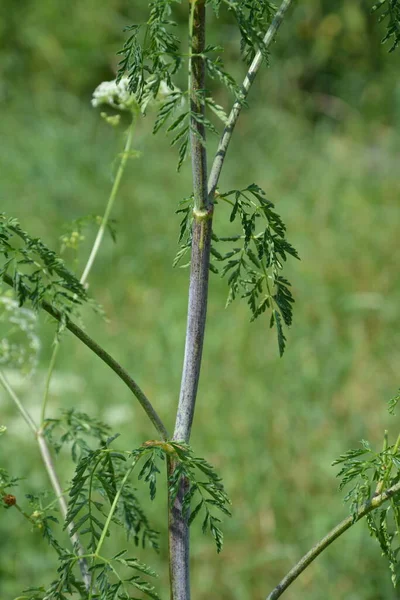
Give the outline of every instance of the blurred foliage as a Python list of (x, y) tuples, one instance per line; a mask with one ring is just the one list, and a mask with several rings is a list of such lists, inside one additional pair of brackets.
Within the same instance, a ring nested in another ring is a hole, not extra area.
[[(225, 549), (217, 559), (211, 544), (193, 531), (193, 587), (197, 598), (246, 599), (265, 596), (287, 570), (311, 545), (346, 514), (330, 462), (364, 437), (379, 445), (385, 427), (396, 437), (396, 418), (385, 413), (385, 402), (399, 386), (398, 308), (400, 303), (398, 224), (400, 219), (398, 170), (400, 110), (399, 55), (380, 43), (387, 29), (370, 12), (370, 0), (306, 0), (296, 3), (272, 48), (269, 68), (261, 73), (240, 121), (221, 183), (223, 189), (241, 188), (256, 180), (288, 224), (288, 233), (303, 261), (289, 268), (297, 305), (286, 356), (280, 361), (267, 321), (249, 325), (246, 306), (234, 305), (224, 312), (226, 288), (217, 276), (212, 279), (204, 363), (194, 428), (193, 447), (219, 469), (231, 499), (233, 517), (226, 526)], [(138, 19), (146, 4), (119, 0), (67, 2), (2, 1), (0, 9), (1, 208), (33, 235), (42, 236), (50, 248), (58, 249), (65, 224), (89, 214), (100, 214), (108, 194), (115, 157), (123, 147), (122, 130), (108, 127), (90, 106), (91, 92), (101, 81), (113, 78), (125, 26)], [(106, 309), (107, 323), (88, 309), (83, 315), (88, 330), (134, 374), (171, 428), (179, 388), (187, 304), (187, 270), (171, 270), (180, 221), (173, 214), (180, 200), (191, 193), (188, 165), (176, 176), (176, 155), (163, 137), (151, 137), (151, 121), (142, 120), (134, 143), (143, 156), (131, 164), (114, 211), (117, 242), (106, 239), (90, 281), (90, 292)], [(59, 419), (59, 409), (75, 408), (103, 420), (121, 434), (121, 443), (132, 449), (154, 434), (128, 392), (93, 355), (65, 333), (51, 393), (50, 416)], [(328, 551), (287, 592), (285, 598), (376, 600), (397, 598), (384, 562), (364, 527), (358, 525)], [(30, 531), (13, 508), (0, 512), (0, 597), (8, 600), (30, 585), (43, 585), (52, 577), (55, 562), (37, 531)], [(1, 425), (9, 427), (1, 451), (2, 466), (15, 476), (26, 477), (12, 492), (24, 507), (25, 494), (36, 494), (49, 488), (34, 441), (2, 390), (0, 394)], [(42, 348), (37, 374), (29, 380), (10, 370), (7, 375), (29, 408), (37, 415), (55, 327), (42, 314), (39, 325)], [(244, 67), (239, 61), (239, 38), (230, 19), (210, 17), (209, 43), (225, 45), (225, 64), (240, 80)], [(160, 498), (149, 507), (155, 527), (161, 531), (161, 557), (143, 555), (161, 574), (159, 589), (166, 589), (165, 502)], [(89, 230), (78, 251), (79, 266), (71, 250), (69, 266), (79, 272), (92, 240)], [(61, 451), (56, 460), (63, 478), (72, 475), (67, 453)], [(183, 30), (188, 8), (183, 3), (176, 6)]]

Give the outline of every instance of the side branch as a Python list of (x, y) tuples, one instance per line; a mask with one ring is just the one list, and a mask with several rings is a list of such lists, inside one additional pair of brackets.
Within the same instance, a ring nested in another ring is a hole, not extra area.
[(369, 513), (378, 508), (388, 500), (400, 492), (400, 482), (393, 486), (381, 494), (376, 496), (361, 506), (355, 519), (351, 516), (344, 520), (333, 529), (308, 552), (289, 572), (269, 595), (266, 600), (275, 600), (281, 596), (284, 592), (297, 578), (322, 552), (351, 527)]
[[(219, 144), (212, 166), (208, 182), (208, 189), (209, 199), (213, 198), (216, 190), (227, 151), (235, 126), (240, 114), (243, 104), (246, 99), (263, 60), (262, 52), (258, 51), (255, 56), (251, 64), (241, 87), (240, 97), (234, 104), (230, 113)], [(269, 47), (273, 41), (277, 32), (281, 25), (287, 11), (294, 0), (283, 0), (283, 1), (263, 39), (265, 48)]]
[[(31, 430), (37, 440), (44, 465), (48, 475), (61, 511), (64, 520), (67, 512), (67, 505), (54, 466), (48, 446), (42, 430), (38, 429), (30, 414), (26, 410), (21, 401), (0, 369), (0, 383), (9, 395)], [(79, 557), (78, 561), (82, 576), (83, 581), (87, 590), (90, 588), (91, 580), (87, 562), (84, 556), (84, 550), (79, 537), (78, 533), (74, 533), (75, 526), (73, 522), (68, 525), (68, 531), (71, 542)], [(31, 517), (19, 509), (30, 521)]]
[[(44, 465), (59, 504), (64, 521), (67, 514), (67, 503), (64, 497), (62, 489), (58, 478), (56, 472), (49, 449), (43, 434), (42, 429), (36, 433), (37, 440)], [(74, 548), (78, 555), (78, 563), (86, 589), (89, 590), (90, 588), (92, 577), (86, 559), (84, 555), (85, 553), (78, 534), (75, 530), (75, 526), (74, 522), (70, 522), (67, 528), (69, 536)]]
[[(139, 402), (158, 432), (159, 432), (164, 439), (168, 439), (168, 433), (162, 421), (149, 400), (145, 394), (134, 380), (122, 366), (103, 348), (98, 344), (76, 324), (67, 318), (64, 326), (79, 339), (116, 373), (121, 380), (127, 385)], [(42, 308), (55, 319), (60, 322), (65, 321), (62, 313), (47, 301), (41, 301)], [(8, 275), (4, 273), (3, 280), (13, 288), (13, 279)]]
[(190, 107), (190, 142), (191, 150), (194, 203), (195, 210), (207, 210), (212, 203), (208, 201), (207, 186), (206, 128), (204, 124), (205, 110), (204, 92), (205, 86), (205, 62), (202, 54), (205, 48), (205, 0), (191, 0), (189, 22), (189, 61), (188, 88)]

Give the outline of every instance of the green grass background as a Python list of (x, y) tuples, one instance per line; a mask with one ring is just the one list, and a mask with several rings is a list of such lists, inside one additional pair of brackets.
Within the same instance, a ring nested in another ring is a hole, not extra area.
[[(269, 69), (263, 70), (250, 95), (250, 108), (243, 111), (220, 184), (221, 191), (254, 183), (263, 187), (288, 225), (288, 235), (303, 260), (286, 265), (296, 299), (294, 322), (284, 358), (279, 360), (275, 336), (264, 317), (250, 325), (247, 307), (238, 301), (225, 311), (226, 283), (212, 274), (204, 358), (192, 439), (194, 450), (218, 467), (232, 500), (233, 518), (224, 524), (225, 548), (220, 556), (195, 523), (192, 532), (192, 582), (194, 599), (261, 599), (316, 540), (347, 515), (331, 461), (364, 438), (380, 449), (385, 428), (397, 436), (398, 418), (387, 415), (386, 403), (399, 387), (398, 309), (400, 300), (399, 269), (399, 137), (400, 111), (399, 56), (379, 45), (385, 28), (369, 15), (370, 2), (309, 0), (296, 3), (272, 51)], [(116, 157), (123, 147), (123, 129), (110, 129), (90, 105), (91, 92), (101, 80), (114, 78), (115, 53), (123, 43), (122, 28), (144, 15), (146, 4), (121, 0), (66, 2), (5, 1), (1, 7), (0, 160), (1, 210), (19, 219), (23, 227), (58, 249), (64, 224), (90, 213), (101, 214), (111, 186)], [(90, 292), (106, 310), (107, 322), (88, 310), (84, 314), (85, 326), (136, 378), (172, 430), (179, 389), (186, 317), (188, 271), (170, 267), (175, 254), (179, 219), (174, 214), (178, 201), (191, 192), (189, 163), (176, 175), (177, 155), (163, 135), (151, 136), (151, 114), (139, 122), (134, 145), (142, 157), (130, 161), (113, 214), (117, 222), (117, 244), (106, 238), (90, 279)], [(136, 401), (101, 361), (71, 336), (65, 334), (52, 388), (50, 414), (56, 416), (59, 408), (75, 407), (102, 418), (121, 434), (119, 445), (130, 449), (155, 435)], [(387, 564), (361, 522), (320, 557), (285, 594), (286, 599), (390, 600), (400, 596), (392, 587)], [(0, 511), (0, 599), (14, 599), (26, 586), (48, 584), (56, 568), (55, 556), (14, 510)], [(0, 447), (1, 466), (24, 479), (16, 493), (23, 507), (25, 494), (49, 488), (35, 442), (4, 392), (0, 390), (0, 417), (9, 430)], [(37, 415), (55, 324), (40, 315), (41, 356), (38, 371), (29, 381), (8, 372), (24, 402)], [(161, 491), (152, 505), (142, 497), (163, 537), (160, 557), (141, 550), (138, 555), (158, 569), (161, 597), (167, 598), (165, 497)], [(210, 19), (209, 41), (226, 44), (225, 63), (240, 78), (245, 72), (238, 55), (238, 39), (230, 21)], [(95, 233), (91, 230), (81, 248), (79, 265), (69, 262), (80, 273)], [(56, 460), (64, 484), (72, 470), (66, 454)], [(126, 543), (117, 537), (110, 545), (110, 551)], [(176, 6), (183, 24), (186, 6)], [(227, 103), (226, 95), (216, 90), (217, 100)], [(216, 228), (225, 216), (217, 213)]]

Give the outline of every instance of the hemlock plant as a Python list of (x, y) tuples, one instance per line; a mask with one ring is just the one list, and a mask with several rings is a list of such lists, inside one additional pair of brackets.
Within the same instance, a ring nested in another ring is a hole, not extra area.
[[(0, 382), (37, 441), (53, 492), (53, 498), (29, 495), (25, 500), (13, 494), (19, 478), (0, 468), (0, 492), (5, 510), (15, 510), (46, 538), (60, 562), (52, 582), (23, 591), (19, 599), (40, 600), (79, 598), (86, 600), (136, 599), (138, 593), (154, 599), (167, 594), (153, 585), (154, 570), (139, 559), (141, 545), (157, 549), (162, 544), (136, 494), (134, 482), (148, 486), (151, 500), (159, 490), (158, 477), (163, 468), (167, 470), (168, 499), (170, 596), (172, 600), (190, 599), (189, 526), (200, 521), (203, 532), (212, 534), (218, 553), (223, 549), (222, 517), (230, 517), (230, 502), (220, 477), (206, 459), (197, 456), (190, 442), (201, 364), (206, 320), (209, 272), (221, 275), (228, 283), (227, 306), (238, 297), (247, 301), (252, 319), (261, 318), (277, 331), (278, 351), (282, 357), (286, 345), (285, 327), (292, 325), (293, 296), (283, 268), (288, 257), (300, 258), (286, 236), (286, 226), (263, 190), (255, 182), (243, 182), (242, 189), (222, 190), (217, 186), (236, 123), (263, 62), (268, 62), (271, 45), (294, 0), (284, 0), (277, 10), (271, 3), (254, 0), (189, 0), (188, 37), (182, 41), (176, 34), (174, 11), (180, 0), (154, 0), (148, 4), (148, 20), (127, 27), (128, 36), (121, 52), (117, 79), (98, 85), (91, 102), (111, 126), (118, 126), (122, 110), (132, 119), (103, 218), (89, 215), (74, 222), (72, 228), (62, 236), (62, 247), (77, 248), (87, 225), (93, 221), (100, 227), (81, 277), (69, 270), (59, 255), (22, 228), (14, 218), (0, 215), (1, 276), (5, 285), (0, 302), (0, 318), (6, 334), (0, 345)], [(154, 134), (163, 129), (171, 136), (171, 144), (177, 148), (179, 171), (191, 155), (193, 189), (176, 208), (180, 218), (179, 248), (174, 265), (186, 262), (190, 269), (187, 328), (181, 387), (174, 431), (169, 433), (156, 409), (133, 377), (79, 325), (79, 307), (86, 302), (98, 308), (88, 293), (87, 282), (106, 230), (114, 234), (111, 213), (128, 159), (136, 156), (132, 148), (136, 122), (145, 115), (154, 119)], [(340, 466), (341, 488), (347, 487), (351, 515), (314, 546), (267, 596), (271, 600), (279, 597), (321, 552), (364, 516), (371, 535), (376, 538), (389, 562), (393, 583), (397, 585), (400, 520), (400, 437), (391, 445), (385, 432), (383, 447), (378, 453), (364, 440), (360, 448), (345, 453), (333, 463)], [(96, 418), (75, 410), (65, 410), (57, 419), (48, 417), (49, 391), (60, 345), (67, 330), (95, 353), (126, 384), (148, 416), (156, 435), (133, 449), (120, 448), (117, 435)], [(34, 369), (39, 342), (35, 333), (35, 312), (46, 311), (57, 323), (53, 351), (46, 378), (39, 424), (33, 418), (2, 372), (5, 366)], [(241, 53), (248, 72), (240, 85), (224, 70), (221, 46), (206, 44), (206, 11), (229, 11), (239, 30)], [(400, 1), (382, 0), (371, 7), (387, 27), (383, 42), (390, 41), (392, 52), (400, 41)], [(63, 490), (52, 457), (67, 446), (76, 470), (68, 488)], [(110, 557), (104, 543), (116, 528), (122, 528), (138, 548), (133, 554), (131, 542)], [(233, 97), (233, 106), (228, 114), (208, 92), (209, 77), (218, 81)], [(69, 536), (70, 546), (64, 547), (54, 532), (57, 506)], [(207, 135), (221, 135), (217, 151), (209, 167)], [(227, 214), (231, 233), (219, 236), (220, 220)], [(1, 444), (7, 432), (5, 425), (0, 426)], [(399, 399), (399, 395), (389, 403), (393, 413)], [(187, 87), (181, 85), (184, 69), (187, 74)]]

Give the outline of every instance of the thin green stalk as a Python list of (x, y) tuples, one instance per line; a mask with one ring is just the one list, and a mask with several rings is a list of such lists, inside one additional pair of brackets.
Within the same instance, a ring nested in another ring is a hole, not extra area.
[[(241, 87), (240, 96), (238, 100), (234, 103), (222, 135), (212, 166), (208, 182), (208, 191), (210, 199), (214, 197), (222, 169), (235, 126), (239, 117), (241, 110), (256, 76), (263, 61), (262, 53), (258, 50), (251, 64)], [(294, 0), (283, 0), (283, 1), (264, 37), (264, 46), (266, 50), (269, 47), (275, 38), (275, 36), (283, 21), (286, 13)]]
[[(108, 532), (114, 514), (123, 489), (137, 462), (138, 458), (136, 457), (132, 464), (125, 474), (121, 482), (120, 487), (115, 495), (114, 499), (111, 506), (105, 523), (94, 554), (92, 557), (92, 566), (94, 566), (96, 560), (100, 558), (104, 560), (100, 555), (101, 549)], [(89, 591), (89, 595), (88, 600), (92, 600), (93, 596), (93, 577)], [(92, 475), (94, 474), (94, 468)]]
[(55, 336), (53, 344), (53, 349), (47, 373), (46, 378), (45, 386), (45, 390), (42, 403), (41, 412), (41, 418), (40, 420), (42, 429), (45, 423), (46, 412), (49, 396), (50, 386), (53, 373), (60, 345), (58, 337), (59, 331)]
[(400, 482), (393, 486), (381, 494), (374, 497), (359, 508), (358, 513), (355, 519), (351, 516), (344, 520), (333, 529), (308, 552), (289, 572), (269, 595), (266, 600), (277, 600), (284, 592), (311, 563), (328, 547), (337, 539), (357, 522), (364, 517), (400, 492)]
[(37, 427), (33, 419), (29, 413), (24, 407), (22, 403), (13, 389), (10, 385), (7, 379), (2, 371), (0, 369), (0, 382), (3, 387), (9, 395), (12, 400), (16, 406), (21, 415), (28, 425), (35, 437), (37, 433)]
[[(81, 341), (105, 363), (110, 367), (127, 386), (138, 400), (144, 410), (156, 429), (160, 434), (163, 439), (168, 439), (168, 433), (162, 421), (149, 400), (135, 381), (121, 365), (102, 347), (97, 343), (77, 325), (47, 301), (41, 301), (41, 307), (44, 310), (60, 323), (65, 323), (65, 328), (67, 329)], [(3, 274), (3, 281), (8, 285), (13, 286), (13, 280), (8, 274)]]
[(107, 535), (108, 531), (110, 525), (114, 514), (123, 489), (135, 466), (138, 460), (138, 457), (136, 457), (122, 479), (120, 487), (117, 492), (115, 496), (105, 523), (97, 546), (95, 551), (95, 555), (98, 556), (100, 553), (102, 546)]
[[(22, 509), (16, 501), (15, 504), (12, 504), (13, 509), (14, 508), (27, 520), (31, 523), (31, 524), (36, 525), (36, 524), (35, 520)], [(4, 499), (8, 494), (8, 493), (1, 489), (0, 490), (0, 497)]]
[(188, 72), (188, 93), (190, 105), (190, 136), (194, 205), (195, 212), (208, 212), (214, 203), (208, 199), (207, 186), (207, 176), (206, 135), (206, 129), (204, 124), (205, 108), (204, 94), (205, 84), (205, 61), (202, 55), (205, 47), (205, 0), (191, 0), (189, 16), (189, 49)]
[(79, 282), (85, 285), (95, 260), (108, 224), (109, 219), (118, 191), (131, 149), (136, 120), (136, 112), (132, 111), (132, 121), (129, 128), (125, 145), (111, 191), (101, 223), (90, 254), (87, 262)]
[[(65, 520), (68, 508), (52, 459), (50, 451), (42, 431), (37, 431), (37, 439), (42, 458), (44, 464), (56, 497), (57, 497), (63, 519)], [(83, 558), (84, 550), (77, 532), (73, 533), (75, 525), (72, 521), (67, 528), (70, 539), (78, 555), (78, 561), (82, 576), (86, 589), (88, 589), (91, 584), (92, 577), (89, 571), (86, 559)]]
[[(133, 136), (136, 120), (136, 113), (132, 110), (132, 121), (128, 130), (127, 138), (122, 156), (101, 223), (90, 254), (80, 280), (81, 285), (85, 285), (100, 247), (119, 188), (132, 145)], [(41, 411), (41, 430), (37, 433), (37, 437), (43, 460), (54, 490), (59, 499), (60, 508), (65, 520), (67, 512), (67, 505), (62, 493), (61, 487), (58, 480), (48, 447), (43, 436), (42, 429), (44, 425), (46, 416), (46, 410), (49, 398), (50, 386), (60, 345), (58, 337), (60, 333), (60, 328), (64, 326), (61, 324), (59, 330), (55, 336), (53, 349), (46, 378), (45, 389)], [(92, 592), (93, 586), (93, 582), (87, 567), (86, 561), (80, 559), (80, 565), (83, 578), (87, 587), (90, 586), (90, 595)], [(76, 533), (71, 535), (71, 539), (78, 549), (78, 553), (82, 555), (83, 551), (78, 535)], [(70, 533), (74, 526), (72, 522), (68, 527)]]
[[(126, 141), (119, 165), (107, 203), (104, 214), (93, 245), (88, 259), (80, 279), (80, 284), (85, 285), (97, 255), (108, 224), (110, 215), (117, 195), (122, 178), (131, 149), (136, 120), (136, 112), (132, 109), (132, 121), (129, 127)], [(45, 419), (49, 395), (51, 381), (54, 370), (59, 348), (59, 342), (58, 337), (61, 331), (58, 331), (54, 339), (54, 345), (47, 373), (44, 396), (42, 401), (41, 420), (41, 426), (43, 427)]]
[[(0, 382), (13, 401), (37, 440), (43, 463), (50, 480), (53, 489), (56, 496), (64, 519), (67, 512), (67, 505), (63, 493), (51, 456), (49, 448), (43, 434), (42, 430), (37, 428), (32, 418), (25, 408), (15, 392), (8, 382), (4, 375), (0, 370)], [(77, 533), (73, 533), (74, 523), (70, 523), (68, 527), (69, 536), (73, 546), (76, 548), (79, 558), (78, 560), (82, 576), (86, 589), (89, 589), (91, 578), (86, 560), (82, 558), (84, 551), (79, 537)], [(16, 508), (26, 516), (26, 514), (18, 507)]]

